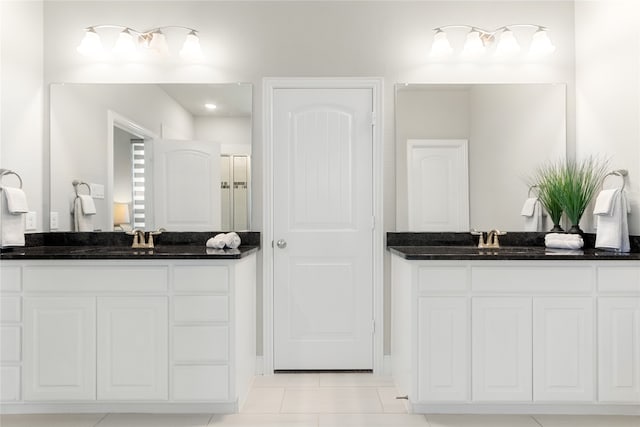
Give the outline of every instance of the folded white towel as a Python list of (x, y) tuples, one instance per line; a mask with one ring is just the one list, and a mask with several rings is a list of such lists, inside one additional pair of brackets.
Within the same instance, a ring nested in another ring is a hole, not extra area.
[(538, 201), (538, 198), (533, 197), (535, 198), (530, 198), (526, 199), (524, 203), (521, 211), (521, 215), (523, 216), (530, 217), (534, 215), (535, 211), (535, 207)]
[(76, 197), (74, 201), (74, 207), (73, 211), (74, 223), (75, 231), (84, 232), (93, 231), (93, 214), (85, 215), (82, 208), (82, 202), (80, 197)]
[(25, 246), (24, 227), (24, 220), (22, 212), (14, 213), (10, 212), (9, 207), (7, 187), (3, 187), (1, 192), (5, 195), (0, 195), (0, 247), (17, 246)]
[(550, 233), (545, 236), (545, 245), (547, 248), (566, 249), (579, 249), (584, 246), (584, 242), (581, 236), (577, 234), (570, 234)]
[(78, 199), (79, 198), (81, 202), (82, 214), (85, 215), (95, 215), (96, 213), (96, 209), (95, 204), (93, 198), (89, 195), (78, 195)]
[(225, 243), (224, 238), (225, 234), (221, 233), (207, 240), (206, 245), (207, 248), (221, 249), (225, 247)]
[(521, 211), (521, 215), (524, 216), (524, 231), (529, 232), (534, 232), (543, 231), (544, 227), (543, 222), (543, 210), (540, 202), (538, 198), (528, 198), (525, 202)]
[(223, 239), (225, 243), (226, 246), (231, 249), (235, 249), (239, 247), (241, 243), (241, 240), (238, 234), (234, 232), (230, 232), (225, 234)]
[(28, 212), (28, 208), (26, 195), (23, 190), (19, 188), (9, 187), (1, 187), (4, 191), (7, 203), (7, 208), (9, 212), (13, 214), (26, 213)]
[(598, 195), (595, 202), (593, 214), (597, 215), (611, 215), (613, 208), (615, 199), (620, 189), (615, 189), (610, 189), (601, 191)]
[(616, 189), (611, 202), (612, 208), (610, 213), (602, 213), (596, 214), (596, 239), (595, 248), (624, 252), (630, 252), (630, 246), (628, 224), (628, 219), (629, 207), (627, 201), (625, 192), (620, 190)]

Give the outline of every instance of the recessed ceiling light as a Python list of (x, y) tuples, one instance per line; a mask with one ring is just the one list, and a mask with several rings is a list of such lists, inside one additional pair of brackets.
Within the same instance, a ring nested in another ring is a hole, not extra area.
[(218, 107), (214, 104), (210, 103), (206, 103), (205, 105), (205, 109), (206, 108), (210, 110), (214, 110)]

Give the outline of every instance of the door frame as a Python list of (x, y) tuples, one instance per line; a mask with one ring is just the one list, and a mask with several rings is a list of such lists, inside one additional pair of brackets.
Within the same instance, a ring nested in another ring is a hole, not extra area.
[(274, 300), (273, 199), (273, 129), (272, 125), (274, 93), (275, 89), (372, 89), (373, 100), (372, 123), (373, 150), (372, 167), (373, 211), (374, 218), (373, 237), (373, 305), (372, 310), (374, 319), (373, 348), (373, 370), (375, 374), (383, 374), (384, 344), (384, 307), (383, 270), (384, 254), (383, 199), (383, 126), (382, 119), (383, 105), (382, 100), (383, 78), (263, 78), (263, 157), (262, 161), (263, 171), (263, 256), (262, 260), (263, 280), (263, 372), (267, 376), (274, 373), (274, 319), (273, 306)]

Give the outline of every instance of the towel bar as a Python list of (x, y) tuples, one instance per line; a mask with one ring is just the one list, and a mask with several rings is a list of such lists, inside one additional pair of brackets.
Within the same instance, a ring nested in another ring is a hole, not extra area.
[(616, 176), (622, 179), (622, 184), (619, 190), (623, 190), (625, 186), (625, 178), (628, 174), (628, 170), (624, 169), (618, 169), (620, 170), (615, 170), (610, 172), (606, 174), (603, 180), (603, 184), (604, 184), (604, 180), (609, 176)]
[(78, 191), (78, 187), (81, 185), (85, 185), (88, 189), (89, 193), (88, 195), (91, 195), (91, 188), (89, 184), (83, 181), (78, 180), (74, 180), (73, 179), (72, 184), (74, 187), (75, 193), (77, 197), (79, 195)]
[(7, 169), (0, 169), (0, 180), (6, 175), (15, 175), (19, 181), (19, 188), (22, 188), (23, 184), (23, 182), (19, 174), (14, 171)]
[(531, 194), (533, 190), (538, 188), (538, 185), (531, 185), (529, 188), (528, 192), (528, 196), (526, 197), (530, 198), (531, 196)]

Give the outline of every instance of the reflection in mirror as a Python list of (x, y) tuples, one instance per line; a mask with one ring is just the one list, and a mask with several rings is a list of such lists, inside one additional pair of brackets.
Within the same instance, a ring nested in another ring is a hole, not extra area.
[(248, 230), (250, 225), (252, 86), (247, 84), (51, 84), (50, 153), (51, 158), (50, 197), (51, 211), (58, 214), (58, 226), (51, 231), (75, 231), (74, 224), (74, 210), (75, 192), (71, 182), (77, 180), (88, 183), (96, 212), (90, 219), (96, 231), (164, 228), (173, 231)]
[[(410, 229), (409, 224), (409, 189), (416, 184), (408, 182), (409, 169), (407, 163), (408, 140), (435, 141), (467, 141), (468, 159), (468, 176), (469, 228), (487, 231), (495, 228), (508, 231), (524, 231), (524, 218), (520, 214), (529, 192), (528, 179), (539, 165), (549, 160), (564, 158), (566, 154), (566, 88), (564, 84), (397, 84), (396, 89), (396, 230), (401, 231), (466, 231), (451, 229)], [(423, 179), (428, 176), (433, 192), (425, 191), (423, 195), (446, 193), (437, 190), (451, 184), (459, 176), (438, 176), (434, 170), (422, 174)], [(451, 214), (448, 206), (438, 206), (437, 213), (444, 218)], [(442, 171), (455, 169), (441, 167)], [(423, 206), (429, 204), (422, 199)]]

